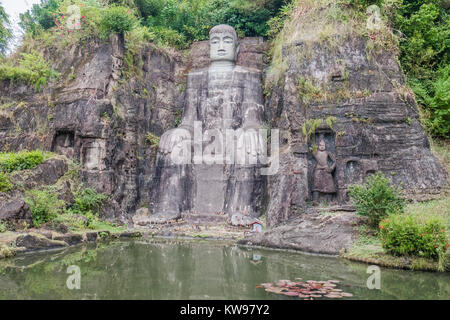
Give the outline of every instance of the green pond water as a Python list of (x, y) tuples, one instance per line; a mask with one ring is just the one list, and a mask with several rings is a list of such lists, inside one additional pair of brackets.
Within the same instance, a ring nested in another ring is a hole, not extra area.
[[(450, 274), (443, 273), (414, 272), (381, 268), (381, 289), (367, 289), (366, 282), (368, 277), (366, 265), (332, 257), (305, 254), (294, 252), (244, 247), (240, 247), (233, 244), (207, 241), (140, 240), (71, 248), (64, 251), (33, 253), (0, 261), (0, 299), (299, 299), (265, 292), (262, 288), (255, 288), (260, 283), (300, 277), (304, 280), (339, 280), (339, 288), (354, 295), (351, 299), (450, 299)], [(81, 272), (80, 289), (68, 290), (66, 283), (68, 277), (67, 268), (71, 265), (79, 266)]]

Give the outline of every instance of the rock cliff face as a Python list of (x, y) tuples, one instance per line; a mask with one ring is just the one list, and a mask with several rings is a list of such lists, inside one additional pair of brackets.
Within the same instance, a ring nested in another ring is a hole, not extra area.
[(375, 50), (371, 39), (363, 36), (344, 34), (333, 37), (334, 45), (324, 42), (319, 38), (311, 40), (311, 35), (299, 28), (294, 32), (300, 35), (295, 41), (283, 44), (281, 55), (286, 66), (285, 70), (266, 101), (270, 114), (271, 128), (281, 128), (280, 174), (270, 177), (267, 219), (269, 225), (274, 226), (302, 214), (313, 197), (314, 169), (317, 162), (313, 155), (321, 138), (325, 141), (327, 151), (334, 155), (336, 167), (331, 174), (337, 191), (327, 200), (339, 204), (348, 202), (347, 190), (350, 185), (363, 182), (366, 177), (376, 171), (381, 171), (394, 183), (403, 187), (408, 198), (427, 198), (447, 187), (447, 176), (445, 170), (431, 153), (428, 140), (419, 121), (418, 109), (413, 96), (406, 88), (400, 67), (395, 52), (382, 49)]
[[(274, 226), (302, 214), (311, 199), (315, 161), (313, 153), (320, 138), (324, 139), (327, 151), (335, 156), (336, 169), (331, 173), (337, 192), (331, 195), (331, 201), (342, 204), (348, 200), (347, 189), (349, 185), (360, 182), (372, 172), (381, 171), (395, 183), (403, 185), (410, 196), (436, 193), (447, 186), (446, 174), (430, 151), (427, 138), (420, 123), (414, 98), (405, 91), (404, 81), (395, 54), (385, 50), (368, 52), (368, 43), (365, 37), (343, 37), (333, 49), (319, 42), (307, 45), (301, 40), (283, 44), (282, 57), (287, 66), (281, 78), (266, 97), (266, 119), (272, 128), (280, 128), (280, 171), (268, 178), (266, 215), (268, 224)], [(80, 162), (82, 179), (85, 184), (109, 195), (111, 199), (103, 209), (104, 217), (126, 221), (142, 206), (148, 206), (151, 212), (155, 193), (153, 189), (157, 146), (145, 139), (148, 133), (159, 137), (169, 129), (175, 127), (181, 117), (185, 95), (186, 75), (190, 70), (206, 67), (208, 63), (208, 42), (195, 43), (186, 55), (161, 50), (150, 44), (140, 49), (136, 75), (125, 79), (121, 73), (124, 66), (124, 45), (121, 37), (113, 37), (107, 42), (92, 42), (88, 48), (72, 47), (57, 55), (49, 51), (43, 52), (62, 75), (62, 80), (38, 93), (28, 86), (5, 82), (0, 82), (1, 102), (3, 106), (0, 110), (0, 151), (42, 148), (64, 155)], [(265, 49), (261, 38), (249, 38), (241, 41), (241, 50), (236, 64), (265, 71), (264, 58)]]
[(56, 56), (50, 52), (44, 53), (62, 75), (61, 81), (39, 93), (34, 93), (32, 88), (6, 82), (0, 83), (3, 102), (10, 105), (0, 113), (0, 147), (1, 151), (39, 148), (61, 154), (78, 161), (81, 165), (80, 174), (85, 185), (92, 187), (111, 196), (108, 204), (103, 210), (106, 217), (124, 220), (142, 203), (148, 203), (148, 194), (152, 184), (153, 161), (156, 149), (146, 142), (145, 135), (149, 132), (159, 135), (165, 130), (174, 126), (177, 102), (182, 93), (180, 72), (182, 65), (180, 56), (167, 54), (150, 45), (141, 50), (142, 67), (139, 76), (126, 80), (119, 76), (123, 68), (124, 46), (119, 37), (113, 37), (109, 42), (93, 43), (88, 48), (72, 47), (63, 52), (61, 56)]
[[(0, 111), (0, 151), (13, 151), (38, 148), (64, 155), (81, 163), (80, 175), (84, 184), (110, 195), (110, 200), (103, 210), (104, 217), (126, 221), (142, 206), (152, 207), (155, 166), (157, 146), (147, 141), (147, 133), (157, 136), (176, 126), (181, 117), (186, 85), (186, 75), (190, 69), (206, 67), (209, 63), (208, 42), (195, 43), (187, 56), (174, 52), (168, 52), (157, 48), (150, 44), (140, 50), (138, 71), (136, 75), (126, 80), (121, 74), (124, 67), (124, 43), (119, 37), (113, 37), (107, 42), (92, 42), (88, 48), (77, 47), (67, 48), (62, 52), (44, 52), (45, 56), (53, 63), (52, 67), (60, 72), (62, 80), (38, 93), (28, 86), (7, 82), (0, 82), (0, 90), (3, 107)], [(262, 68), (262, 41), (259, 37), (242, 40), (241, 52), (238, 64), (254, 68)]]

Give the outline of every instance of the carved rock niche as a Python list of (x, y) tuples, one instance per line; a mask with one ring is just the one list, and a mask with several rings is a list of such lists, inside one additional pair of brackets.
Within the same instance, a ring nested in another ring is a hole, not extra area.
[[(314, 173), (317, 162), (316, 158), (314, 156), (312, 151), (317, 149), (320, 143), (321, 139), (323, 139), (325, 143), (325, 147), (327, 152), (335, 157), (335, 164), (337, 165), (338, 162), (336, 158), (335, 132), (327, 127), (321, 127), (316, 130), (314, 135), (309, 139), (308, 146), (309, 151), (308, 154), (308, 187), (309, 191), (310, 199), (313, 199), (314, 181)], [(337, 182), (337, 167), (331, 174), (332, 178), (335, 188), (336, 192), (328, 194), (323, 194), (321, 192), (318, 201), (321, 202), (334, 202), (337, 198), (338, 183)], [(330, 167), (333, 165), (333, 161), (328, 157), (328, 164)]]
[(103, 139), (84, 139), (81, 150), (81, 161), (85, 169), (90, 170), (105, 170), (106, 168), (105, 162), (106, 154), (106, 141)]
[(62, 130), (60, 131), (56, 131), (55, 135), (53, 139), (51, 150), (53, 152), (64, 155), (70, 158), (74, 157), (74, 153), (75, 135), (74, 131), (68, 130)]

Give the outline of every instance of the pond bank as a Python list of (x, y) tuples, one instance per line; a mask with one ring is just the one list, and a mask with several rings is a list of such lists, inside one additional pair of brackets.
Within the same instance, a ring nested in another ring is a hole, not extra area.
[(55, 249), (62, 249), (80, 244), (87, 243), (100, 242), (118, 239), (126, 239), (142, 237), (142, 232), (134, 230), (117, 231), (101, 230), (93, 230), (62, 234), (57, 232), (43, 229), (34, 229), (27, 232), (6, 232), (0, 234), (0, 259), (14, 256), (21, 253)]
[(289, 223), (258, 233), (251, 232), (250, 228), (228, 225), (225, 219), (203, 222), (180, 219), (171, 223), (142, 226), (119, 230), (88, 230), (62, 234), (51, 230), (41, 229), (34, 229), (23, 232), (12, 232), (0, 233), (0, 259), (27, 252), (55, 249), (62, 249), (84, 243), (91, 243), (122, 239), (139, 238), (149, 239), (154, 238), (220, 240), (224, 240), (241, 245), (289, 250), (340, 257), (344, 259), (398, 269), (429, 271), (438, 271), (437, 262), (417, 257), (395, 257), (384, 253), (379, 243), (373, 238), (368, 242), (360, 236), (359, 229), (361, 222), (361, 218), (350, 212), (321, 212), (317, 211), (304, 216)]

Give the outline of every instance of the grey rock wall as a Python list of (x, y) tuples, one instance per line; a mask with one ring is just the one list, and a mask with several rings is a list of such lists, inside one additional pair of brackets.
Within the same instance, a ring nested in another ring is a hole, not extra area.
[[(403, 78), (395, 54), (384, 50), (367, 55), (366, 38), (353, 38), (339, 39), (340, 45), (337, 52), (323, 45), (317, 44), (311, 48), (306, 48), (302, 42), (283, 46), (283, 56), (288, 66), (280, 85), (274, 88), (267, 102), (271, 117), (271, 126), (282, 128), (281, 141), (281, 171), (270, 179), (269, 190), (268, 224), (273, 226), (302, 214), (312, 197), (313, 173), (315, 162), (311, 152), (321, 136), (325, 139), (327, 150), (336, 156), (336, 170), (332, 173), (337, 190), (332, 201), (341, 204), (348, 202), (347, 187), (352, 184), (362, 183), (367, 176), (380, 170), (394, 183), (403, 187), (408, 197), (413, 198), (438, 193), (447, 187), (447, 177), (445, 171), (430, 151), (428, 140), (420, 123), (417, 107), (413, 97), (406, 91)], [(322, 119), (324, 123), (316, 128), (309, 138), (302, 133), (302, 128), (309, 120)], [(326, 118), (336, 120), (330, 128), (326, 123)], [(312, 55), (304, 55), (305, 50), (311, 50)]]

